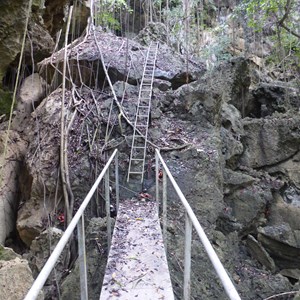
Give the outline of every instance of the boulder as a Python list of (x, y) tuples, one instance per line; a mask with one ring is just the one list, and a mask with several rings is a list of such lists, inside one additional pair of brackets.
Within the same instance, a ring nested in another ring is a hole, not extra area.
[(253, 258), (257, 259), (259, 262), (273, 273), (275, 272), (276, 268), (274, 261), (270, 256), (266, 250), (264, 248), (252, 235), (248, 235), (247, 238), (246, 242), (247, 244), (247, 248)]
[(263, 119), (253, 119), (247, 118), (243, 120), (244, 132), (244, 136), (242, 140), (245, 150), (240, 158), (239, 163), (248, 167), (257, 168), (274, 165), (284, 161), (295, 155), (300, 150), (300, 116), (297, 114), (292, 117), (287, 115)]
[[(241, 176), (240, 174), (241, 185), (246, 185), (245, 187), (236, 189), (231, 192), (229, 189), (224, 199), (227, 206), (219, 218), (219, 224), (220, 230), (226, 232), (235, 230), (239, 231), (242, 236), (252, 232), (256, 233), (257, 226), (266, 224), (266, 208), (273, 198), (270, 190), (262, 188), (258, 183), (249, 184), (253, 179), (246, 176)], [(244, 184), (242, 180), (246, 180)]]
[[(72, 77), (74, 83), (79, 85), (84, 83), (90, 86), (101, 86), (106, 82), (101, 60), (100, 49), (103, 56), (103, 62), (106, 66), (110, 79), (113, 83), (127, 80), (128, 83), (136, 85), (141, 79), (143, 74), (145, 58), (147, 57), (147, 48), (132, 40), (116, 36), (98, 28), (94, 31), (91, 31), (89, 35), (85, 38), (80, 38), (68, 46), (67, 54), (69, 61), (70, 69), (67, 75)], [(173, 77), (178, 76), (186, 71), (184, 67), (185, 58), (182, 55), (174, 54), (169, 47), (165, 46), (158, 49), (156, 62), (155, 77), (162, 79), (161, 74), (169, 74), (169, 78), (164, 78), (165, 80), (176, 81)], [(39, 65), (41, 75), (47, 80), (52, 79), (55, 72), (54, 64), (61, 72), (63, 65), (64, 49), (62, 49), (43, 61)], [(204, 70), (196, 66), (191, 65), (189, 69), (189, 74), (194, 81), (196, 76)], [(61, 78), (58, 78), (57, 84), (61, 84)], [(187, 83), (183, 82), (181, 85)]]
[(219, 112), (221, 107), (222, 99), (221, 94), (210, 90), (209, 86), (204, 85), (203, 82), (199, 82), (197, 81), (185, 86), (183, 86), (174, 92), (168, 92), (165, 99), (162, 104), (164, 106), (160, 109), (164, 112), (168, 111), (172, 111), (176, 116), (184, 120), (195, 121), (201, 123), (202, 126), (218, 125), (220, 123), (220, 119)]
[[(33, 282), (33, 278), (32, 273), (30, 269), (26, 260), (16, 257), (15, 259), (7, 261), (0, 261), (0, 299), (15, 300), (22, 300), (25, 296), (30, 288)], [(44, 299), (43, 295), (44, 294), (40, 293), (36, 299)]]
[(262, 227), (258, 229), (258, 240), (264, 247), (275, 261), (276, 265), (282, 269), (291, 269), (300, 268), (300, 236), (299, 231), (295, 233), (287, 223), (281, 223), (283, 224)]
[[(7, 237), (15, 229), (16, 213), (22, 199), (20, 199), (20, 178), (23, 173), (23, 162), (26, 150), (27, 144), (24, 140), (22, 140), (18, 133), (14, 131), (9, 131), (8, 141), (6, 131), (0, 131), (0, 151), (2, 168), (1, 172), (0, 189), (0, 244), (4, 244)], [(5, 141), (7, 141), (7, 145), (5, 161), (3, 161), (3, 157), (5, 150)]]
[(55, 46), (54, 40), (46, 29), (45, 30), (44, 24), (40, 24), (36, 22), (31, 19), (29, 23), (28, 30), (28, 38), (25, 45), (25, 56), (27, 61), (29, 65), (34, 65), (34, 61), (32, 61), (32, 53), (34, 53), (34, 58), (36, 62), (40, 61), (51, 54)]
[(30, 116), (33, 111), (40, 103), (43, 98), (44, 98), (46, 89), (45, 82), (37, 73), (35, 73), (27, 77), (26, 77), (21, 86), (17, 101), (17, 105), (16, 109), (14, 113), (15, 115), (12, 122), (12, 129), (16, 130), (19, 132), (26, 132), (26, 125), (30, 118)]

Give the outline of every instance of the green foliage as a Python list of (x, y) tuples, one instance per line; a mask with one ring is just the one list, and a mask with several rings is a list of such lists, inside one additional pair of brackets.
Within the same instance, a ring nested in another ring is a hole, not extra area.
[(9, 115), (12, 103), (12, 93), (7, 91), (6, 91), (0, 89), (0, 115), (7, 114), (5, 115)]
[(128, 6), (125, 0), (101, 0), (100, 3), (99, 11), (97, 12), (95, 17), (96, 21), (96, 25), (100, 25), (106, 27), (107, 27), (113, 30), (118, 30), (121, 28), (120, 23), (117, 16), (118, 16), (120, 11), (125, 11), (131, 13), (132, 11)]
[(284, 23), (292, 30), (296, 29), (298, 25), (295, 19), (299, 18), (299, 14), (296, 8), (296, 1), (292, 0), (243, 0), (240, 5), (237, 6), (234, 11), (234, 17), (238, 17), (244, 14), (248, 22), (248, 26), (252, 28), (258, 32), (262, 31), (266, 25), (273, 26), (275, 30), (284, 16)]
[(218, 33), (216, 38), (214, 42), (205, 47), (201, 52), (203, 58), (211, 63), (212, 66), (215, 66), (224, 61), (228, 60), (232, 58), (232, 55), (228, 52), (231, 42), (230, 38), (226, 35), (221, 33)]

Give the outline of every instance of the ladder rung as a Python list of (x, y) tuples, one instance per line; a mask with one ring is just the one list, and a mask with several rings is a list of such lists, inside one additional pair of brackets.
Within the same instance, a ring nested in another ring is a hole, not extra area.
[(131, 148), (138, 149), (144, 149), (146, 147), (138, 146), (134, 146)]
[(144, 161), (144, 159), (131, 158), (133, 159), (130, 160), (135, 161)]
[(130, 171), (129, 174), (143, 174), (144, 172)]

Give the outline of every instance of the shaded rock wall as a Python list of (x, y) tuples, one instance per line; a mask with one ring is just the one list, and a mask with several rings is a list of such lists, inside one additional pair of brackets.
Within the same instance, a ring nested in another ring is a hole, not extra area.
[[(6, 237), (13, 231), (15, 227), (16, 217), (16, 212), (20, 203), (19, 202), (20, 188), (19, 177), (22, 167), (22, 161), (25, 154), (27, 145), (25, 141), (21, 139), (18, 133), (10, 130), (10, 134), (7, 145), (7, 149), (6, 160), (4, 164), (2, 161), (2, 170), (0, 184), (0, 244), (4, 244)], [(4, 131), (0, 131), (0, 135), (1, 147), (0, 146), (1, 161), (5, 150), (6, 132)]]

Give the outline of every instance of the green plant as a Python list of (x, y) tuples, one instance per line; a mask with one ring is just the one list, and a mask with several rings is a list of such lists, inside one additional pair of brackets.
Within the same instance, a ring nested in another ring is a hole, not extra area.
[(121, 29), (120, 21), (119, 20), (118, 16), (122, 10), (123, 11), (129, 13), (133, 12), (127, 4), (125, 0), (102, 0), (97, 8), (97, 10), (95, 16), (95, 21), (96, 25), (101, 25), (99, 26), (107, 27), (113, 30), (117, 30)]

